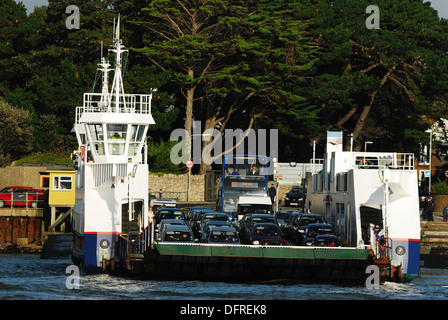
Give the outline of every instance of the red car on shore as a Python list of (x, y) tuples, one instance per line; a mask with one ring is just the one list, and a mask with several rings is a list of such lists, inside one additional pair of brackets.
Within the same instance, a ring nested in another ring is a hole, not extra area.
[(43, 207), (44, 194), (43, 190), (20, 186), (9, 186), (0, 190), (0, 208), (7, 206), (11, 206), (11, 201), (13, 206), (27, 206), (32, 208)]

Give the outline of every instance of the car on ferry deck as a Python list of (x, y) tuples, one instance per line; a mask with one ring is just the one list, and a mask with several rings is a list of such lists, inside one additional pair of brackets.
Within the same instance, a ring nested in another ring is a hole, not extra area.
[(300, 245), (303, 243), (305, 231), (307, 226), (311, 223), (327, 223), (324, 217), (318, 214), (312, 213), (301, 213), (294, 217), (294, 218), (289, 225), (287, 230), (288, 234), (288, 239), (293, 240), (296, 244)]
[(240, 241), (237, 230), (233, 227), (213, 227), (210, 231), (207, 239), (207, 243), (212, 244), (236, 245), (240, 244)]
[(188, 219), (190, 226), (191, 227), (196, 237), (200, 236), (199, 235), (199, 232), (203, 216), (205, 215), (205, 213), (213, 211), (214, 213), (214, 210), (200, 209), (196, 210), (195, 210), (189, 220)]
[(231, 223), (227, 221), (210, 220), (212, 221), (207, 221), (199, 231), (199, 238), (200, 242), (207, 242), (208, 237), (210, 230), (214, 227), (220, 226), (225, 227), (223, 226), (232, 227)]
[(193, 233), (191, 229), (191, 228), (186, 225), (169, 225), (164, 228), (164, 229), (160, 236), (160, 242), (163, 243), (194, 243), (195, 241)]
[(156, 228), (158, 230), (159, 225), (162, 220), (167, 219), (173, 219), (186, 220), (185, 218), (185, 214), (183, 210), (179, 208), (159, 208), (155, 213), (154, 219)]
[(198, 225), (198, 230), (202, 229), (202, 228), (206, 222), (214, 220), (215, 221), (226, 221), (230, 222), (228, 215), (226, 213), (213, 211), (208, 211), (204, 213), (201, 220)]
[(191, 207), (187, 215), (187, 220), (191, 220), (194, 215), (197, 211), (212, 211), (214, 210), (210, 207)]
[(334, 229), (332, 225), (331, 224), (321, 223), (310, 223), (306, 228), (304, 235), (304, 239), (303, 244), (309, 246), (311, 246), (314, 240), (317, 235), (334, 235)]
[(269, 223), (273, 223), (279, 226), (278, 222), (275, 216), (274, 216), (270, 214), (256, 214), (250, 213), (244, 215), (240, 222), (239, 229), (240, 238), (241, 238), (243, 242), (248, 242), (251, 240), (247, 237), (254, 224), (257, 223), (265, 222)]
[(270, 239), (280, 239), (282, 238), (281, 231), (277, 224), (271, 223), (255, 223), (252, 228), (249, 232), (247, 236), (248, 242), (250, 244), (259, 244), (263, 241), (261, 240)]
[(293, 215), (296, 215), (300, 213), (300, 211), (296, 209), (280, 209), (275, 215), (279, 224), (279, 226), (282, 231), (282, 235), (285, 236), (287, 235), (287, 229), (288, 222)]
[(164, 219), (160, 222), (158, 230), (158, 234), (162, 235), (164, 228), (165, 228), (170, 225), (181, 225), (188, 226), (187, 222), (185, 220), (181, 219)]

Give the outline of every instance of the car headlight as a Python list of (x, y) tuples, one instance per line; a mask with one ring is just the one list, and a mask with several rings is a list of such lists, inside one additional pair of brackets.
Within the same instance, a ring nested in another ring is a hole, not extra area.
[(289, 198), (287, 197), (285, 197), (285, 200), (289, 200)]

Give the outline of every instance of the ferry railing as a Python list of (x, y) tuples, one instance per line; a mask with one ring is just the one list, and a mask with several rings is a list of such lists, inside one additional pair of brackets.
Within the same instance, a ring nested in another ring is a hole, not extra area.
[[(26, 193), (20, 192), (12, 192), (11, 194), (10, 205), (11, 209), (15, 206), (24, 205), (27, 211), (29, 207), (34, 208), (42, 207), (44, 202), (43, 198), (38, 195), (40, 194), (25, 192)], [(5, 199), (3, 205), (6, 205), (6, 201)]]
[(392, 247), (391, 242), (392, 240), (388, 238), (380, 236), (372, 224), (371, 224), (369, 228), (370, 230), (370, 246), (372, 250), (374, 253), (376, 259), (389, 259), (389, 251)]
[(120, 235), (117, 240), (117, 256), (119, 261), (124, 262), (127, 260), (128, 248), (128, 239)]
[(137, 238), (129, 243), (129, 253), (142, 254), (143, 254), (151, 247), (152, 241), (152, 224), (153, 223), (149, 224)]
[(76, 107), (76, 116), (75, 114), (76, 123), (78, 123), (81, 117), (84, 112), (107, 112), (114, 113), (112, 112), (124, 113), (151, 114), (151, 104), (152, 94), (122, 94), (118, 103), (113, 99), (109, 102), (109, 96), (104, 97), (101, 93), (84, 93), (83, 106)]
[(354, 167), (357, 169), (383, 169), (410, 170), (414, 170), (414, 165), (415, 159), (414, 154), (410, 153), (367, 153), (353, 153), (354, 161)]

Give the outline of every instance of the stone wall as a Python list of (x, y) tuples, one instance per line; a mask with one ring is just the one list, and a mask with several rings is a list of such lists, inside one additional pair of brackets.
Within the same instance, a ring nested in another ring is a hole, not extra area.
[[(161, 195), (164, 198), (176, 198), (180, 201), (187, 201), (188, 178), (188, 174), (179, 175), (169, 174), (149, 174), (149, 184), (148, 186), (151, 194), (155, 195), (156, 197), (160, 197), (160, 190), (162, 190)], [(189, 201), (205, 201), (205, 175), (190, 175), (190, 188)]]
[[(149, 183), (148, 187), (151, 193), (159, 197), (159, 191), (162, 190), (162, 197), (169, 198), (178, 198), (179, 201), (187, 201), (188, 178), (188, 174), (179, 175), (169, 174), (153, 174), (149, 173)], [(48, 171), (46, 166), (32, 166), (28, 167), (18, 166), (19, 167), (9, 166), (4, 168), (0, 168), (0, 189), (7, 186), (26, 186), (35, 188), (39, 188), (40, 180), (40, 172)], [(190, 201), (205, 201), (205, 175), (191, 175), (190, 179)]]
[(448, 203), (448, 194), (432, 194), (433, 199), (434, 203), (434, 212), (439, 212), (439, 213), (443, 212), (443, 210)]
[(33, 188), (39, 188), (40, 182), (40, 172), (45, 172), (48, 168), (41, 166), (32, 166), (28, 167), (12, 166), (7, 166), (9, 167), (0, 168), (0, 189), (1, 189), (7, 186), (25, 186)]

